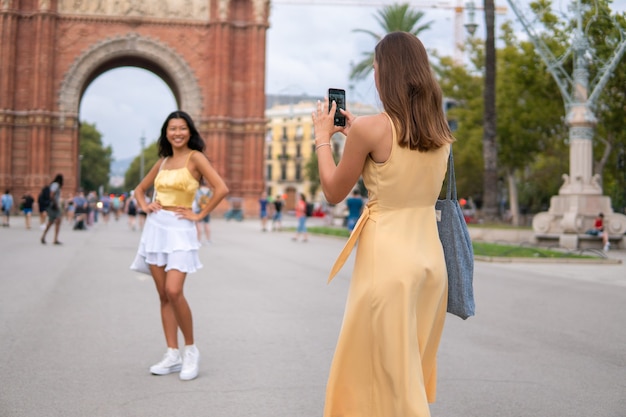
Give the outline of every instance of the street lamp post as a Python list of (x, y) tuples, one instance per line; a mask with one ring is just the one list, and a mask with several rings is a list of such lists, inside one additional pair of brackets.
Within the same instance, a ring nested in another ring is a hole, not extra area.
[(77, 186), (77, 190), (80, 190), (81, 188), (81, 184), (82, 168), (82, 164), (83, 156), (81, 153), (78, 158), (78, 167)]
[(144, 174), (144, 154), (145, 140), (145, 136), (143, 133), (140, 139), (140, 148), (141, 146), (140, 155), (140, 174), (139, 181), (143, 180)]

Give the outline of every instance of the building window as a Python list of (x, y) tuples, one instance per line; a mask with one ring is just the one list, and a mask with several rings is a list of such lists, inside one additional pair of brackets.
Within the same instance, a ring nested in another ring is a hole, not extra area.
[(301, 153), (301, 146), (302, 145), (298, 144), (296, 146), (296, 157), (299, 158), (302, 156)]
[(272, 147), (273, 146), (269, 145), (267, 147), (267, 154), (266, 159), (271, 160), (272, 158)]
[(268, 164), (266, 168), (266, 179), (270, 181), (272, 180), (272, 165), (270, 164)]
[(288, 140), (287, 133), (287, 127), (285, 126), (283, 126), (282, 131), (282, 139), (283, 141), (287, 141)]
[(299, 124), (296, 128), (296, 130), (295, 139), (299, 141), (300, 140), (302, 140), (304, 135), (303, 131), (303, 127), (300, 125)]
[(284, 181), (287, 179), (287, 169), (286, 164), (281, 164), (281, 180)]
[(296, 181), (300, 181), (301, 179), (301, 164), (299, 163), (298, 162), (295, 166), (295, 179)]

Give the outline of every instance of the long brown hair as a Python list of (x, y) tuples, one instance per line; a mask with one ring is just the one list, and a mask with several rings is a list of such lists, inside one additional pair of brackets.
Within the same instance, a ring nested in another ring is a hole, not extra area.
[(394, 122), (398, 135), (398, 143), (413, 150), (426, 151), (438, 148), (455, 140), (451, 133), (443, 111), (442, 92), (429, 63), (427, 53), (421, 41), (414, 35), (404, 32), (393, 32), (386, 35), (375, 47), (375, 58), (377, 65), (378, 92), (385, 110)]

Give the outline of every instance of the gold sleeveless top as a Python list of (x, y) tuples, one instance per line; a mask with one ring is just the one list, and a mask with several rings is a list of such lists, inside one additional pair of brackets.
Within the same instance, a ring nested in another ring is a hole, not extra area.
[(191, 208), (196, 192), (199, 187), (199, 182), (192, 175), (187, 167), (191, 154), (196, 151), (191, 151), (188, 157), (184, 167), (177, 169), (160, 169), (155, 179), (154, 184), (156, 192), (156, 201), (164, 207), (178, 207)]

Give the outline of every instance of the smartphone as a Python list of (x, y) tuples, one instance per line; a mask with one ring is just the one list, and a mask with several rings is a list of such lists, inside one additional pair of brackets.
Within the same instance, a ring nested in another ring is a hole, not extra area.
[(332, 102), (335, 101), (337, 105), (336, 110), (334, 117), (334, 126), (345, 126), (346, 122), (345, 116), (340, 113), (339, 109), (346, 109), (345, 90), (333, 88), (329, 88), (328, 92), (329, 102), (329, 110), (332, 105)]

